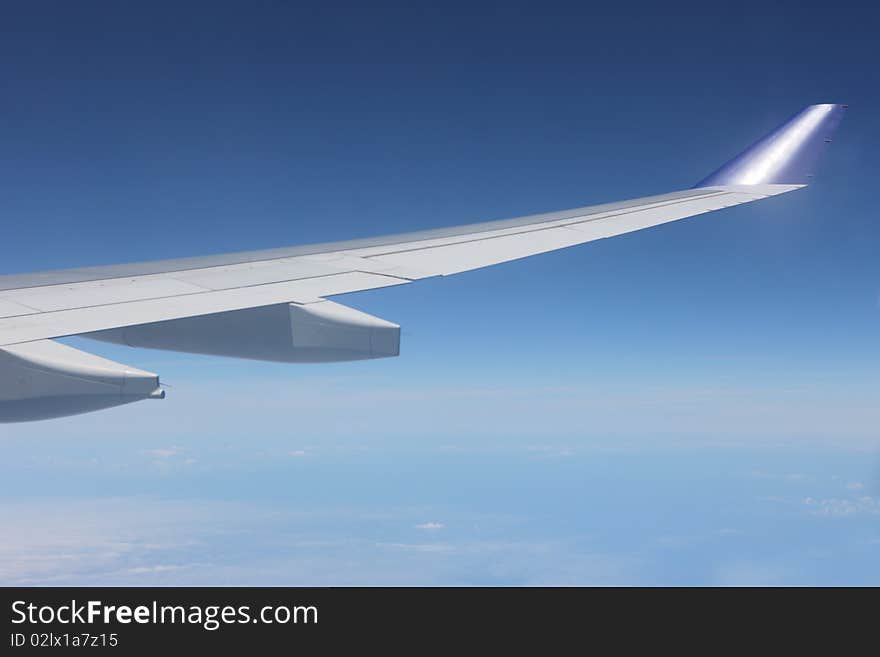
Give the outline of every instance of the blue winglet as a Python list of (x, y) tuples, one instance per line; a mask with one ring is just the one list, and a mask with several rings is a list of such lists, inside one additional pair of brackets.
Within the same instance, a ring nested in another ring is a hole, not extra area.
[(827, 145), (847, 109), (847, 105), (837, 104), (815, 104), (807, 107), (695, 185), (695, 188), (714, 186), (768, 184), (806, 184), (810, 182), (819, 157)]

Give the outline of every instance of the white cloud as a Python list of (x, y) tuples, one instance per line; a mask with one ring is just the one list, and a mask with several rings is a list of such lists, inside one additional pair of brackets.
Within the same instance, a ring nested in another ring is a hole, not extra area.
[(789, 483), (798, 483), (807, 481), (811, 478), (803, 473), (776, 473), (759, 470), (753, 470), (747, 474), (749, 477), (757, 479), (777, 480)]
[(861, 515), (875, 515), (880, 514), (880, 501), (870, 496), (862, 496), (857, 498), (849, 499), (832, 498), (828, 499), (816, 499), (809, 496), (802, 501), (810, 510), (813, 515), (832, 517), (849, 517)]
[(140, 498), (71, 500), (51, 499), (0, 503), (0, 525), (15, 529), (0, 544), (0, 585), (23, 585), (91, 583), (124, 583), (129, 575), (163, 575), (198, 560), (198, 550), (207, 534), (211, 533), (212, 516), (220, 514), (246, 526), (249, 517), (257, 517), (258, 513), (251, 509), (244, 515), (239, 504), (149, 500)]
[(443, 529), (446, 526), (442, 523), (438, 522), (426, 522), (419, 524), (415, 525), (415, 528), (422, 530), (429, 531), (435, 531)]
[(134, 567), (126, 570), (124, 572), (135, 575), (142, 574), (150, 574), (181, 570), (185, 566), (174, 565), (158, 564), (151, 566)]
[[(521, 380), (503, 373), (482, 375), (465, 383), (436, 377), (429, 379), (405, 368), (392, 376), (366, 375), (360, 364), (334, 366), (337, 375), (290, 376), (291, 369), (256, 363), (240, 366), (228, 360), (170, 355), (162, 362), (160, 352), (138, 352), (139, 365), (177, 377), (175, 392), (161, 403), (136, 404), (87, 415), (15, 429), (20, 441), (32, 443), (62, 429), (68, 443), (127, 435), (127, 439), (155, 440), (155, 436), (209, 436), (221, 440), (253, 433), (255, 417), (263, 427), (287, 427), (292, 412), (297, 414), (297, 434), (330, 437), (362, 436), (431, 437), (437, 436), (531, 438), (551, 435), (560, 440), (579, 442), (561, 446), (579, 451), (581, 438), (662, 437), (665, 445), (724, 442), (770, 445), (820, 443), (841, 448), (862, 450), (875, 447), (880, 413), (873, 379), (850, 377), (844, 387), (815, 383), (763, 381), (749, 385), (719, 374), (694, 376), (687, 385), (670, 384), (663, 369), (655, 376), (638, 376), (624, 380), (610, 372), (596, 371), (582, 381), (561, 383), (549, 372), (536, 372)], [(823, 382), (823, 376), (809, 376), (803, 379)], [(844, 434), (841, 428), (840, 417), (847, 417)], [(249, 391), (240, 393), (243, 381)], [(396, 413), (385, 412), (392, 404)]]
[(168, 459), (183, 452), (182, 448), (175, 446), (164, 448), (158, 448), (149, 450), (145, 453), (158, 459)]
[[(13, 537), (0, 542), (0, 585), (289, 585), (318, 586), (335, 585), (626, 584), (635, 582), (637, 562), (626, 556), (595, 554), (575, 543), (525, 538), (484, 540), (472, 535), (437, 541), (396, 541), (402, 521), (414, 526), (416, 509), (294, 508), (253, 503), (202, 501), (195, 499), (163, 500), (133, 497), (114, 499), (64, 499), (0, 502), (0, 526), (14, 528)], [(509, 527), (506, 515), (458, 518), (455, 526)], [(369, 521), (353, 536), (353, 528), (365, 520)], [(419, 524), (434, 527), (444, 523), (432, 521)]]
[(724, 564), (716, 570), (716, 583), (721, 586), (774, 586), (783, 584), (791, 574), (790, 568), (783, 564), (736, 561)]
[(441, 543), (421, 543), (417, 544), (411, 543), (376, 543), (377, 547), (408, 551), (437, 553), (444, 552), (452, 552), (457, 551), (455, 547), (449, 544)]

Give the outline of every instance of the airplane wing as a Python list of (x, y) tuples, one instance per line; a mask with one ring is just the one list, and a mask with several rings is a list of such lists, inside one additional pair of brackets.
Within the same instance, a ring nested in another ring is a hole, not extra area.
[(77, 350), (52, 339), (74, 335), (134, 346), (287, 362), (320, 362), (396, 356), (399, 352), (399, 326), (328, 300), (334, 295), (410, 283), (424, 278), (449, 275), (601, 239), (785, 193), (807, 185), (818, 157), (842, 118), (846, 105), (823, 104), (809, 106), (692, 188), (622, 202), (448, 228), (351, 241), (151, 262), (0, 276), (0, 422), (57, 417), (164, 395), (157, 376)]

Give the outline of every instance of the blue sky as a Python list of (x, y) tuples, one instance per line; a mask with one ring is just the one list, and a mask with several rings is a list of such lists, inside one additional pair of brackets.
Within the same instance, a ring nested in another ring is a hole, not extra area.
[(184, 3), (39, 2), (6, 9), (0, 33), (0, 185), (6, 238), (0, 247), (4, 273), (271, 247), (445, 226), (623, 199), (688, 187), (806, 104), (841, 101), (852, 106), (813, 186), (798, 193), (536, 258), (412, 286), (345, 296), (343, 302), (403, 325), (402, 356), (384, 361), (299, 367), (126, 349), (74, 339), (69, 343), (159, 374), (170, 386), (167, 399), (62, 420), (0, 427), (0, 584), (880, 584), (880, 267), (874, 190), (878, 161), (875, 9), (861, 3), (816, 9), (800, 3), (740, 3), (726, 10), (704, 4), (624, 2), (601, 8), (559, 3), (384, 4)]

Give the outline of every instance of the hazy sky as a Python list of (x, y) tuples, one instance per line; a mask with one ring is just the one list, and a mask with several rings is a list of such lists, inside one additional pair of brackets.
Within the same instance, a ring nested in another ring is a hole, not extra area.
[(875, 198), (878, 156), (877, 10), (862, 2), (814, 9), (803, 3), (613, 3), (598, 10), (585, 3), (249, 3), (30, 2), (5, 7), (0, 32), (0, 208), (7, 229), (1, 247), (3, 273), (182, 256), (352, 238), (521, 215), (687, 188), (806, 104), (838, 101), (852, 106), (813, 186), (782, 197), (498, 267), (337, 299), (404, 326), (400, 359), (313, 366), (280, 365), (125, 349), (78, 339), (69, 343), (161, 375), (169, 397), (80, 417), (0, 428), (0, 584), (880, 584), (880, 231)]

